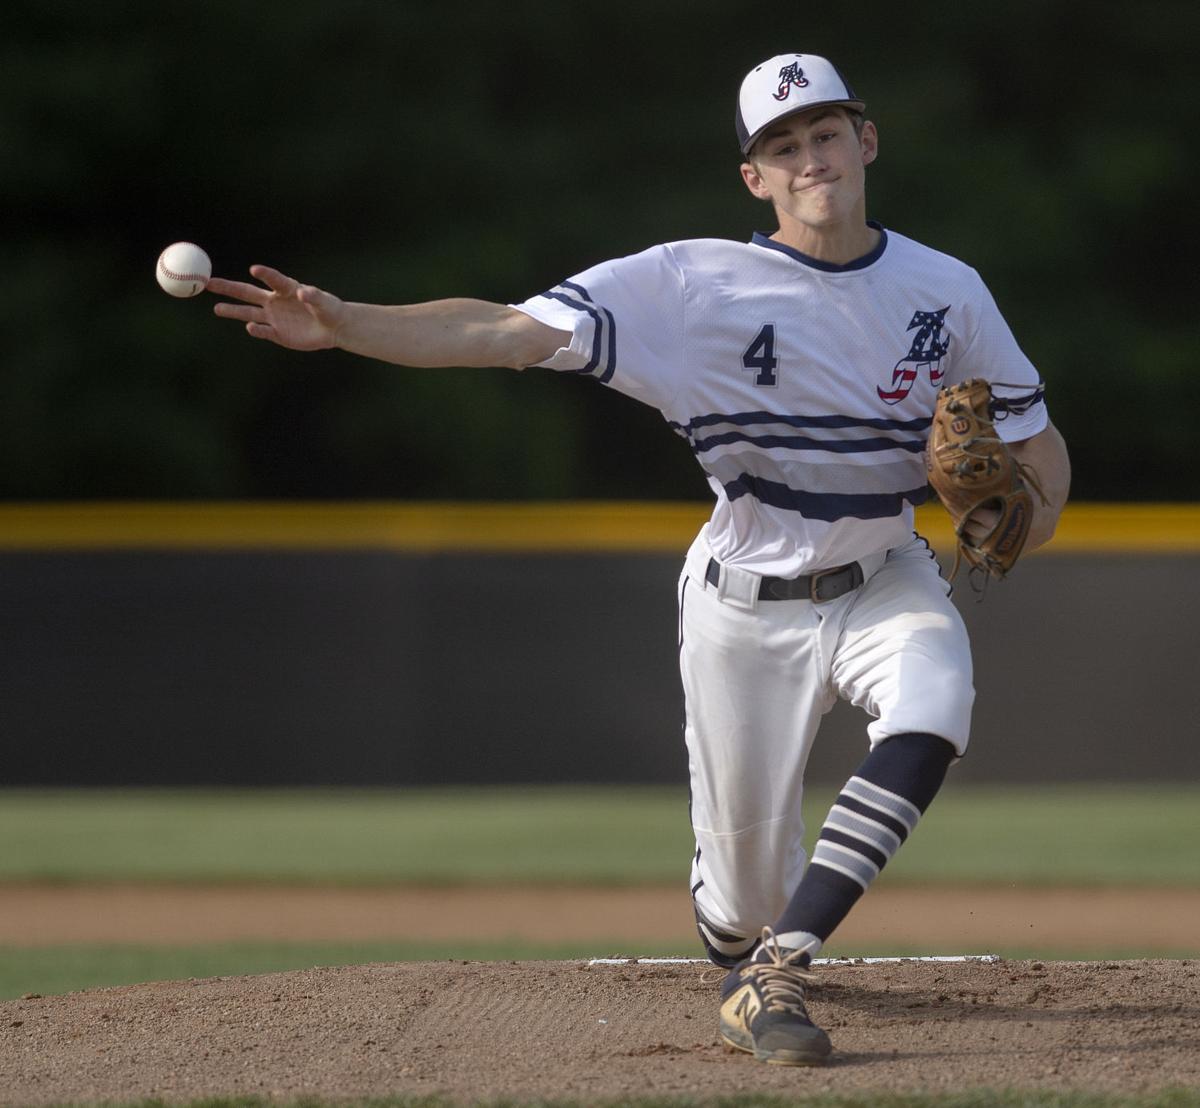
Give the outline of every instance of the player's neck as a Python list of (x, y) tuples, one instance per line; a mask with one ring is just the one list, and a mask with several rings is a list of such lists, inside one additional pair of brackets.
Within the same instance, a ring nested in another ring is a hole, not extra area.
[(780, 220), (780, 228), (770, 238), (814, 259), (837, 265), (847, 264), (870, 253), (879, 242), (880, 233), (878, 229), (867, 224), (861, 212), (849, 221), (825, 226), (811, 226), (783, 216)]

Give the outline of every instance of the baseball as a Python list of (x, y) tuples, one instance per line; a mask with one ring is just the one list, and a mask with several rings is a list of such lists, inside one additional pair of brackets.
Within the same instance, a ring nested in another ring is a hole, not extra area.
[(212, 272), (211, 261), (206, 252), (196, 244), (188, 242), (176, 242), (164, 249), (157, 260), (156, 277), (159, 284), (169, 295), (181, 298), (192, 297), (203, 291)]

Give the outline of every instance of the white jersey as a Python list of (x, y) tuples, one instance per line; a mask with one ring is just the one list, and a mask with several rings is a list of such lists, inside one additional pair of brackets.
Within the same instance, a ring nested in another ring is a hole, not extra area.
[(913, 507), (928, 496), (922, 453), (939, 387), (983, 376), (1013, 407), (996, 425), (1002, 438), (1018, 442), (1044, 429), (1048, 419), (1037, 372), (1022, 353), (978, 273), (963, 263), (880, 227), (880, 241), (871, 253), (844, 266), (821, 262), (758, 234), (749, 244), (707, 238), (660, 245), (638, 254), (600, 264), (515, 307), (573, 338), (541, 366), (584, 374), (657, 408), (690, 444), (717, 497), (707, 539), (718, 560), (761, 574), (789, 577), (846, 563), (903, 544), (913, 536)]

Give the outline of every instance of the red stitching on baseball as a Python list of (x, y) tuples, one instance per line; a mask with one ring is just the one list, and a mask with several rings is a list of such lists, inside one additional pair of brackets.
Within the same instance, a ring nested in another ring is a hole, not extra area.
[(166, 252), (165, 249), (158, 261), (158, 266), (165, 275), (172, 279), (184, 281), (198, 281), (206, 283), (208, 278), (200, 273), (188, 273), (182, 274), (172, 271), (163, 260)]

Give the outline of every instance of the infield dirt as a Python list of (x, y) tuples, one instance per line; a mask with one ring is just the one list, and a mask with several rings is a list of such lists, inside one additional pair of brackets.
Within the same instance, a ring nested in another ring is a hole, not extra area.
[[(678, 885), (616, 888), (576, 886), (347, 887), (258, 885), (4, 885), (0, 912), (0, 945), (23, 947), (110, 943), (185, 944), (250, 940), (339, 942), (402, 939), (468, 943), (482, 939), (551, 943), (596, 943), (595, 954), (608, 954), (616, 943), (627, 953), (638, 953), (638, 943), (672, 947), (680, 954), (701, 955), (686, 890)], [(858, 906), (834, 936), (833, 953), (979, 953), (987, 951), (1068, 951), (1075, 955), (1191, 953), (1200, 937), (1200, 889), (1157, 887), (1065, 888), (973, 886), (880, 886)]]
[(830, 1033), (837, 1049), (829, 1065), (814, 1070), (767, 1066), (718, 1045), (715, 1030), (717, 972), (697, 966), (590, 967), (582, 963), (402, 963), (140, 985), (0, 1004), (0, 1094), (6, 1104), (157, 1098), (167, 1101), (222, 1095), (357, 1097), (435, 1093), (461, 1100), (725, 1095), (1003, 1088), (1149, 1092), (1169, 1087), (1200, 1088), (1200, 982), (1195, 961), (1019, 962), (984, 965), (914, 964), (826, 967), (811, 994), (811, 1013)]

